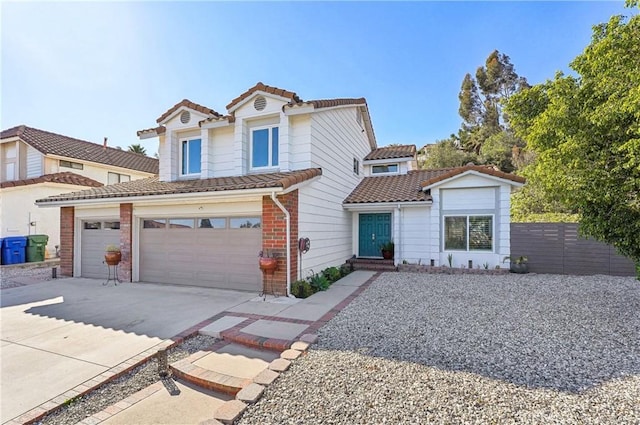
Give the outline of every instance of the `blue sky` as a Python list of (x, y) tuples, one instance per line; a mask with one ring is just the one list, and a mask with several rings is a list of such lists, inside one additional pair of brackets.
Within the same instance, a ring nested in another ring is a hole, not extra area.
[[(457, 132), (460, 125), (457, 98), (464, 75), (480, 66), (494, 48), (510, 56), (517, 72), (534, 84), (553, 77), (556, 71), (569, 71), (568, 64), (590, 43), (591, 27), (615, 14), (633, 14), (622, 1), (594, 2), (264, 2), (89, 2), (1, 2), (1, 128), (22, 124), (100, 143), (106, 135), (110, 145), (127, 146), (138, 141), (135, 131), (154, 126), (156, 118), (184, 97), (224, 113), (226, 104), (259, 81), (295, 92), (304, 100), (341, 97), (366, 97), (379, 146), (395, 143), (415, 143), (418, 147)], [(142, 141), (150, 154), (156, 151), (156, 141)]]

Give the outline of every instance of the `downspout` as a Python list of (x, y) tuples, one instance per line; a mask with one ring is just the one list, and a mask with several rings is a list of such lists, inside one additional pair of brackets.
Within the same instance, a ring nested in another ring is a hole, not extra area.
[(397, 263), (394, 265), (398, 265), (398, 261), (402, 262), (401, 261), (403, 255), (402, 234), (403, 215), (404, 211), (401, 206), (400, 204), (397, 205), (398, 215), (398, 233), (397, 237), (396, 246), (398, 246), (398, 254), (399, 254), (395, 261)]
[(274, 191), (271, 194), (271, 199), (278, 208), (284, 213), (286, 222), (286, 296), (289, 297), (290, 295), (290, 290), (291, 282), (290, 278), (291, 274), (291, 243), (290, 239), (291, 235), (290, 216), (289, 212), (280, 202), (277, 198)]

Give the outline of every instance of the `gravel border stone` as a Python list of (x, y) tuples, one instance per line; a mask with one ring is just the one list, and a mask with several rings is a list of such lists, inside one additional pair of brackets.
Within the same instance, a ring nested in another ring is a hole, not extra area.
[(319, 332), (319, 342), (266, 390), (261, 400), (249, 407), (239, 424), (461, 423), (599, 423), (640, 424), (640, 283), (633, 278), (604, 276), (514, 275), (497, 276), (385, 273)]

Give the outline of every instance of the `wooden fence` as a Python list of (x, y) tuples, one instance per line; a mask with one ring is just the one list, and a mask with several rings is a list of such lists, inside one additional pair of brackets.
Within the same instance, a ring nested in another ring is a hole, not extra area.
[(635, 270), (633, 262), (626, 257), (619, 255), (613, 247), (590, 238), (585, 238), (578, 235), (578, 224), (574, 223), (511, 223), (511, 257), (522, 256), (528, 257), (529, 272), (544, 273), (582, 275), (602, 274), (624, 276), (635, 276)]

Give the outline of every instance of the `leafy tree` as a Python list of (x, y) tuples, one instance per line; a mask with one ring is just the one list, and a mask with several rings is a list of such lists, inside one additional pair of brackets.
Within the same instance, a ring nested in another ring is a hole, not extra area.
[(448, 139), (438, 141), (434, 144), (425, 146), (423, 153), (426, 157), (424, 163), (420, 164), (420, 168), (433, 169), (442, 168), (446, 168), (462, 166), (470, 162), (477, 162), (477, 157), (475, 154), (466, 152), (458, 146), (458, 142), (453, 135)]
[[(527, 171), (550, 197), (556, 199), (565, 207), (578, 212), (583, 234), (614, 245), (618, 251), (634, 260), (640, 277), (640, 65), (640, 14), (627, 19), (620, 16), (611, 17), (610, 22), (594, 26), (591, 44), (570, 64), (578, 77), (557, 74), (554, 79), (513, 96), (508, 107), (511, 123), (519, 136), (524, 138), (537, 155), (535, 163)], [(638, 5), (638, 0), (632, 0), (627, 5)]]
[(146, 150), (142, 145), (138, 144), (133, 144), (128, 147), (128, 151), (130, 152), (137, 153), (141, 154), (146, 155)]
[(495, 50), (487, 58), (484, 66), (479, 67), (476, 71), (475, 79), (469, 74), (465, 75), (459, 95), (460, 104), (459, 113), (463, 120), (462, 126), (459, 132), (459, 137), (465, 150), (475, 153), (484, 162), (491, 163), (506, 171), (513, 171), (512, 154), (513, 146), (523, 147), (524, 143), (514, 135), (509, 126), (508, 116), (503, 111), (504, 106), (512, 96), (528, 86), (525, 78), (518, 76), (508, 56)]

